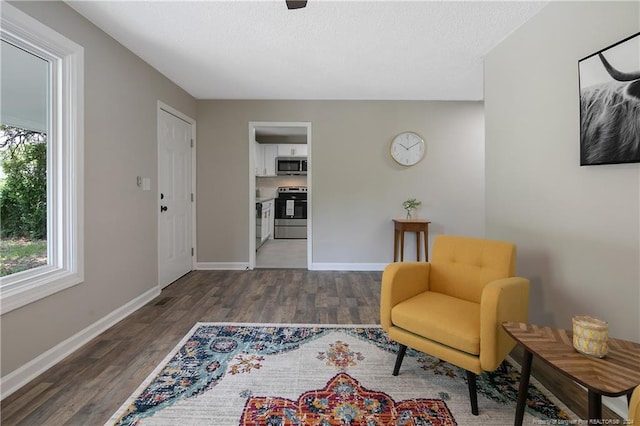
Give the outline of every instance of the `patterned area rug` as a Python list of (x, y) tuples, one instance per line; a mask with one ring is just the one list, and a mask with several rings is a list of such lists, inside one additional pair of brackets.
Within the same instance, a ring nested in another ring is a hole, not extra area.
[[(198, 323), (109, 421), (108, 425), (419, 425), (513, 425), (519, 376), (518, 369), (508, 362), (500, 370), (478, 376), (479, 416), (472, 416), (464, 370), (416, 351), (408, 350), (399, 375), (391, 376), (397, 347), (379, 326), (316, 326), (247, 324)], [(540, 420), (568, 420), (576, 417), (532, 379), (524, 424), (541, 423)]]

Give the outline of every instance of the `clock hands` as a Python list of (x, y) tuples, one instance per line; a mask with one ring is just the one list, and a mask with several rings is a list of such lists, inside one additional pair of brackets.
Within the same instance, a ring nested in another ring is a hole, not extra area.
[[(419, 140), (412, 145), (408, 147), (400, 143), (406, 150), (410, 150), (414, 147), (422, 142), (423, 141)], [(410, 134), (406, 134), (405, 137), (405, 138), (409, 143), (412, 142), (412, 139), (415, 140), (415, 138), (412, 138)]]
[(403, 147), (407, 151), (411, 149), (415, 146), (421, 143), (421, 141), (419, 141), (408, 147), (406, 146), (402, 143), (398, 141), (397, 144), (398, 145)]

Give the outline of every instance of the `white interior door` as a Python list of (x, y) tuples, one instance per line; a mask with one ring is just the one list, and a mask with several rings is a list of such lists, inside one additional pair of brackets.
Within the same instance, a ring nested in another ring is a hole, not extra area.
[(158, 194), (159, 201), (158, 208), (158, 255), (159, 285), (163, 288), (192, 270), (193, 265), (192, 236), (192, 160), (191, 152), (192, 148), (192, 128), (191, 124), (166, 111), (161, 108), (158, 118)]

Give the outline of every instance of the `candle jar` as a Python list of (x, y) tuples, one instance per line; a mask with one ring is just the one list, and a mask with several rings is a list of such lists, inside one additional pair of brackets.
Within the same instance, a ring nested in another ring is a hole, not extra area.
[(587, 316), (575, 316), (572, 318), (573, 328), (573, 346), (579, 352), (587, 356), (601, 358), (607, 354), (608, 350), (608, 322)]

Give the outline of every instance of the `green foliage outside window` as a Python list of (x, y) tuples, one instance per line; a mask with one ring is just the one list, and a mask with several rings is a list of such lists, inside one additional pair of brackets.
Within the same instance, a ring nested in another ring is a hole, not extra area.
[(46, 136), (41, 133), (1, 125), (0, 130), (0, 152), (3, 170), (5, 177), (0, 189), (0, 228), (2, 238), (14, 238), (45, 239), (47, 232), (47, 156)]

